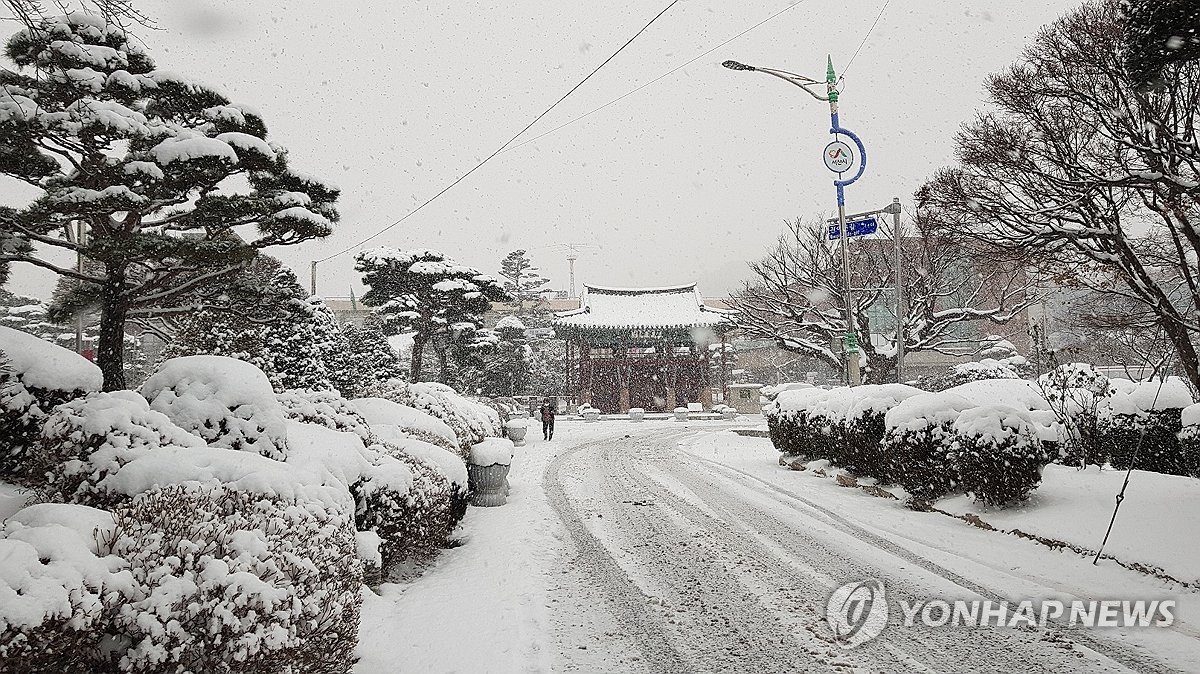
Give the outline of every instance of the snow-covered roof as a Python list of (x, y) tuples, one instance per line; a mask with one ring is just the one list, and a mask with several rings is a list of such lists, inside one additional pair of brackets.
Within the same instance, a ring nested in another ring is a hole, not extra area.
[(555, 327), (611, 329), (686, 329), (698, 327), (714, 327), (727, 321), (728, 312), (705, 306), (693, 282), (685, 285), (655, 288), (617, 288), (585, 285), (578, 310), (555, 313)]

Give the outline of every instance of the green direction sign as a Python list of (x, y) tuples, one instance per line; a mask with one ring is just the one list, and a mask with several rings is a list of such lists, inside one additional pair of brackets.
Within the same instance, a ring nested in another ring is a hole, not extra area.
[(851, 353), (857, 353), (859, 349), (858, 341), (856, 333), (850, 332), (844, 333), (844, 343), (846, 352)]

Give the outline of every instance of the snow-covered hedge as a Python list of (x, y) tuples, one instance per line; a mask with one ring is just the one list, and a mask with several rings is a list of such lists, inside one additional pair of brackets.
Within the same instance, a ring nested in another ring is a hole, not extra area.
[(109, 393), (94, 393), (56, 407), (42, 426), (39, 446), (31, 453), (28, 463), (29, 482), (35, 486), (44, 500), (74, 503), (109, 509), (135, 495), (114, 491), (106, 482), (106, 478), (117, 473), (125, 465), (163, 447), (190, 448), (205, 448), (204, 441), (175, 425), (164, 414), (151, 410), (147, 401), (133, 390)]
[(806, 388), (781, 391), (772, 402), (764, 407), (769, 429), (778, 449), (787, 453), (802, 455), (810, 459), (825, 459), (863, 476), (870, 476), (883, 481), (890, 480), (892, 468), (882, 444), (884, 436), (884, 418), (887, 411), (907, 398), (922, 394), (921, 390), (903, 384), (883, 384), (830, 389)]
[(116, 556), (99, 554), (94, 531), (110, 532), (114, 523), (111, 513), (78, 505), (38, 504), (13, 514), (0, 532), (0, 672), (75, 672), (100, 671), (100, 636), (110, 630), (111, 607), (127, 597), (131, 588), (125, 569), (127, 562)]
[(361, 601), (362, 570), (356, 559), (355, 531), (347, 513), (310, 501), (296, 501), (218, 486), (182, 483), (147, 492), (116, 512), (112, 536), (104, 541), (101, 552), (117, 555), (128, 562), (134, 596), (115, 610), (114, 624), (131, 642), (119, 660), (122, 672), (227, 671), (233, 662), (239, 672), (319, 671), (348, 672), (353, 660)]
[(141, 394), (149, 401), (152, 409), (163, 413), (180, 427), (201, 437), (211, 446), (254, 452), (275, 460), (283, 460), (287, 455), (286, 432), (283, 409), (265, 374), (252, 364), (221, 356), (186, 356), (165, 361), (140, 389)]
[(102, 377), (99, 368), (81, 356), (30, 334), (0, 325), (0, 477), (19, 480), (23, 477), (25, 457), (37, 441), (40, 427), (51, 410), (57, 405), (101, 389)]
[(1093, 366), (1086, 363), (1066, 363), (1038, 377), (1037, 382), (1041, 392), (1063, 428), (1058, 459), (1065, 464), (1078, 466), (1095, 465), (1101, 466), (1108, 460), (1099, 439), (1099, 410), (1106, 405), (1115, 390), (1107, 377)]
[[(489, 406), (466, 398), (445, 385), (427, 382), (406, 383), (391, 379), (387, 384), (375, 388), (372, 392), (374, 398), (381, 398), (422, 411), (446, 424), (453, 431), (462, 459), (466, 459), (470, 446), (487, 437), (502, 437), (503, 425), (499, 414)], [(371, 424), (371, 414), (363, 413)], [(382, 422), (396, 424), (395, 420)]]
[(422, 462), (434, 470), (447, 481), (450, 487), (450, 512), (447, 525), (450, 530), (457, 526), (465, 515), (469, 500), (468, 472), (465, 463), (459, 454), (436, 444), (424, 441), (419, 434), (413, 434), (409, 428), (384, 425), (375, 426), (377, 432), (388, 448), (399, 451)]
[(1026, 410), (1001, 404), (974, 406), (959, 413), (952, 426), (955, 435), (951, 449), (951, 459), (961, 488), (977, 500), (994, 505), (1004, 505), (1024, 500), (1040, 483), (1042, 469), (1050, 460), (1043, 449), (1035, 427)]
[(18, 512), (5, 523), (0, 544), (0, 671), (27, 672), (227, 672), (234, 663), (238, 672), (348, 672), (352, 664), (361, 602), (361, 566), (355, 562), (356, 539), (348, 511), (324, 506), (318, 501), (285, 498), (190, 482), (157, 488), (110, 512), (73, 504), (38, 504)]
[[(356, 399), (351, 404), (366, 421), (373, 426), (385, 425), (404, 429), (420, 439), (437, 444), (455, 452), (460, 452), (460, 444), (458, 435), (450, 426), (440, 419), (422, 410), (384, 398), (373, 397)], [(435, 436), (438, 440), (429, 440)]]
[(1196, 477), (1200, 477), (1200, 403), (1195, 403), (1181, 410), (1181, 430), (1178, 436), (1185, 463), (1191, 467), (1191, 474)]
[(962, 411), (969, 409), (974, 405), (965, 399), (950, 393), (943, 392), (924, 394), (907, 398), (885, 414), (884, 451), (892, 463), (895, 480), (911, 495), (913, 505), (929, 503), (950, 493), (960, 480), (951, 458), (953, 442), (955, 438), (954, 423)]
[(402, 560), (427, 557), (444, 545), (450, 530), (451, 488), (449, 481), (431, 467), (386, 442), (368, 448), (377, 453), (367, 477), (351, 487), (356, 503), (355, 522), (358, 530), (374, 532), (380, 539), (379, 549), (385, 566)]
[(323, 426), (333, 430), (355, 433), (368, 445), (376, 441), (367, 421), (352, 403), (335, 391), (299, 389), (286, 391), (275, 396), (282, 407), (285, 418), (295, 421)]
[[(1194, 404), (1185, 382), (1177, 377), (1169, 377), (1164, 381), (1133, 382), (1113, 380), (1115, 390), (1105, 407), (1101, 408), (1098, 423), (1098, 429), (1101, 446), (1113, 468), (1126, 469), (1132, 464), (1135, 469), (1178, 475), (1189, 475), (1200, 469), (1184, 452), (1179, 437), (1182, 431), (1182, 410)], [(1136, 458), (1133, 453), (1140, 443)]]

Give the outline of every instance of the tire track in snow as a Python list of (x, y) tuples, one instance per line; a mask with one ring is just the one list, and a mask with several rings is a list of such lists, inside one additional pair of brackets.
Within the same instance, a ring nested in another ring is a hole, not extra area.
[[(683, 451), (685, 456), (705, 464), (721, 479), (758, 492), (797, 514), (808, 516), (815, 515), (837, 523), (840, 531), (967, 590), (985, 599), (999, 602), (1006, 599), (988, 588), (913, 552), (813, 501), (783, 489), (747, 472)], [(1132, 670), (1160, 673), (1183, 672), (1145, 653), (1136, 652), (1091, 633), (1085, 629), (1056, 624), (1047, 636), (1056, 640), (1064, 636), (1086, 648)], [(726, 491), (718, 482), (708, 481), (704, 489), (711, 491)], [(763, 510), (770, 516), (779, 517), (777, 512)]]

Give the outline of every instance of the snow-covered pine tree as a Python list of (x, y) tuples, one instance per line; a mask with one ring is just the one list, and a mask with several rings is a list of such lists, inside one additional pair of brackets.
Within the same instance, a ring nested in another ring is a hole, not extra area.
[[(266, 246), (294, 244), (329, 234), (338, 215), (333, 207), (339, 191), (319, 180), (291, 171), (283, 147), (265, 141), (266, 127), (258, 113), (190, 80), (156, 68), (153, 60), (117, 25), (83, 11), (64, 17), (51, 17), (15, 34), (7, 43), (6, 55), (18, 68), (0, 73), (0, 173), (42, 189), (42, 195), (8, 220), (10, 237), (38, 243), (37, 249), (2, 247), (0, 264), (17, 261), (35, 265), (84, 283), (100, 306), (98, 359), (106, 391), (125, 387), (121, 347), (127, 319), (192, 311), (197, 304), (222, 303), (221, 291), (197, 298), (197, 291), (240, 270)], [(81, 272), (57, 262), (66, 254), (78, 253), (100, 265), (99, 273)], [(74, 235), (82, 223), (83, 238)]]
[(407, 372), (403, 361), (389, 344), (386, 337), (380, 328), (379, 319), (374, 316), (368, 316), (361, 328), (350, 324), (344, 325), (342, 329), (348, 345), (350, 362), (360, 379), (360, 386), (366, 387), (374, 383), (383, 383), (393, 378), (407, 379)]
[(442, 253), (424, 249), (401, 251), (385, 247), (361, 252), (356, 257), (356, 269), (363, 274), (363, 282), (370, 289), (363, 297), (363, 304), (374, 308), (388, 334), (414, 332), (411, 372), (412, 381), (423, 381), (422, 363), (425, 347), (432, 347), (440, 360), (439, 380), (446, 381), (452, 373), (447, 368), (451, 347), (484, 347), (488, 337), (478, 331), (482, 324), (482, 317), (492, 302), (505, 301), (510, 298), (496, 280), (474, 268), (456, 262)]
[(482, 369), (481, 389), (484, 394), (493, 397), (511, 397), (527, 393), (529, 389), (533, 355), (533, 351), (526, 340), (524, 324), (516, 316), (506, 316), (499, 320), (494, 328), (498, 341), (493, 352), (486, 357)]
[(533, 266), (525, 250), (521, 249), (510, 252), (501, 262), (500, 276), (504, 279), (503, 284), (504, 290), (512, 296), (518, 304), (518, 312), (523, 312), (525, 302), (536, 299), (539, 292), (550, 280), (541, 276), (537, 267)]
[(329, 372), (322, 356), (332, 348), (326, 342), (336, 341), (325, 324), (333, 317), (318, 316), (324, 307), (313, 304), (291, 270), (270, 257), (262, 256), (251, 268), (240, 273), (236, 285), (244, 294), (242, 301), (257, 298), (259, 302), (222, 310), (208, 308), (195, 313), (182, 321), (173, 341), (164, 352), (164, 358), (198, 354), (221, 355), (249, 362), (265, 372), (276, 390), (303, 389), (323, 390), (332, 388)]

